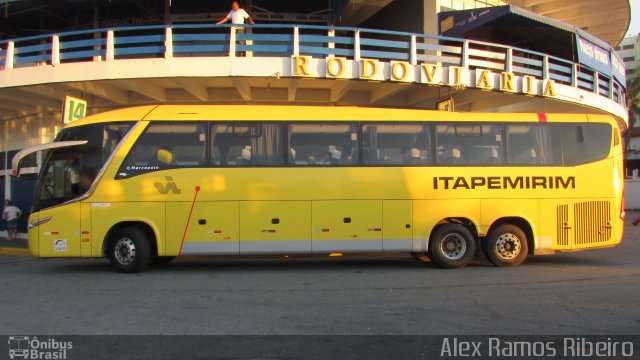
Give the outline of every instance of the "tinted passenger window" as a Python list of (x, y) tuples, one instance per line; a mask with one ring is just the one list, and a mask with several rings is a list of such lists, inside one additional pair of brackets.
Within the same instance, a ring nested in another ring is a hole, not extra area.
[(436, 126), (436, 139), (437, 163), (445, 165), (495, 165), (504, 163), (502, 144), (502, 126), (490, 124), (443, 124)]
[(194, 123), (188, 124), (163, 123), (149, 125), (128, 154), (118, 174), (119, 178), (133, 176), (148, 172), (181, 167), (196, 167), (205, 165), (207, 123)]
[(289, 126), (289, 163), (297, 165), (347, 165), (356, 164), (358, 156), (357, 129), (355, 124), (296, 124)]
[(280, 165), (284, 164), (283, 143), (283, 130), (281, 125), (275, 124), (217, 124), (212, 126), (211, 134), (212, 144), (212, 162), (214, 166), (259, 166)]
[(421, 124), (374, 124), (374, 125), (363, 125), (363, 160), (365, 164), (386, 165), (422, 165), (431, 163), (430, 144), (430, 126)]
[(575, 124), (565, 124), (559, 125), (561, 130), (562, 143), (564, 164), (569, 166), (583, 164), (596, 161), (601, 160), (607, 157), (610, 151), (612, 135), (612, 128), (609, 124), (597, 123), (579, 123)]
[(554, 151), (554, 141), (551, 129), (551, 126), (538, 124), (530, 124), (519, 125), (506, 125), (508, 163), (515, 165), (551, 165), (559, 163), (559, 158)]

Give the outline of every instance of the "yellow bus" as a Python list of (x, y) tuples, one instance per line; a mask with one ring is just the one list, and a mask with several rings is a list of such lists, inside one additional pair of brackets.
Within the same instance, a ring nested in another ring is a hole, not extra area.
[(130, 108), (93, 115), (62, 128), (53, 143), (26, 149), (14, 157), (13, 167), (18, 173), (20, 159), (30, 153), (46, 149), (29, 221), (28, 241), (31, 253), (38, 257), (106, 257), (118, 271), (137, 272), (152, 262), (163, 263), (184, 255), (220, 255), (370, 253), (409, 253), (447, 268), (460, 268), (482, 253), (496, 266), (517, 266), (529, 255), (614, 246), (621, 241), (623, 230), (623, 153), (619, 125), (614, 118), (599, 115), (555, 114), (458, 113), (384, 108), (232, 105), (161, 105)]

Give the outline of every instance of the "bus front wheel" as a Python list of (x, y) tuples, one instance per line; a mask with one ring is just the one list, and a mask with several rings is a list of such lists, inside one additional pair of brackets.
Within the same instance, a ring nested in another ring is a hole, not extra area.
[(431, 237), (428, 255), (432, 261), (441, 267), (446, 268), (458, 268), (466, 266), (473, 258), (475, 253), (475, 242), (473, 236), (469, 230), (460, 224), (445, 224), (437, 227), (434, 231)]
[(140, 229), (133, 227), (126, 227), (115, 232), (110, 241), (108, 257), (112, 266), (118, 271), (128, 273), (134, 273), (139, 271), (146, 267), (149, 263), (151, 250), (148, 236)]
[(485, 242), (485, 253), (489, 259), (494, 265), (502, 267), (511, 266), (518, 266), (525, 260), (528, 254), (528, 244), (526, 235), (519, 227), (509, 224), (505, 224), (497, 227), (490, 232)]

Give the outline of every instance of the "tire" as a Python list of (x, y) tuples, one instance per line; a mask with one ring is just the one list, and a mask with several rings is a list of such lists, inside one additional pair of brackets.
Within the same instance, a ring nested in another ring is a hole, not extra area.
[(430, 239), (429, 250), (428, 255), (431, 260), (439, 266), (445, 268), (460, 268), (466, 266), (474, 257), (475, 253), (476, 243), (470, 231), (460, 224), (445, 224), (437, 227), (433, 232)]
[(528, 240), (524, 232), (517, 226), (509, 224), (505, 224), (497, 227), (489, 233), (485, 241), (484, 249), (487, 257), (494, 265), (501, 267), (512, 267), (520, 265), (526, 258), (528, 254)]
[(167, 265), (176, 258), (174, 257), (176, 256), (152, 256), (150, 260), (152, 264), (157, 265)]
[(108, 251), (108, 257), (111, 264), (117, 271), (127, 273), (136, 273), (143, 269), (149, 264), (151, 251), (149, 240), (148, 236), (140, 229), (133, 227), (127, 227), (117, 231), (111, 236)]

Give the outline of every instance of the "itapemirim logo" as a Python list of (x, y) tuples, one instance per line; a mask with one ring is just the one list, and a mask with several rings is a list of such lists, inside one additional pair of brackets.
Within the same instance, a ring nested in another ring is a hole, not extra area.
[(32, 360), (39, 359), (67, 359), (67, 351), (72, 349), (73, 345), (71, 341), (60, 341), (50, 338), (42, 340), (36, 337), (22, 336), (9, 336), (8, 340), (9, 356), (10, 359), (27, 359)]
[(181, 194), (181, 190), (179, 189), (171, 176), (166, 176), (165, 179), (168, 183), (166, 185), (159, 182), (154, 183), (154, 185), (159, 192), (160, 194), (165, 195), (169, 193), (170, 191), (175, 194)]

